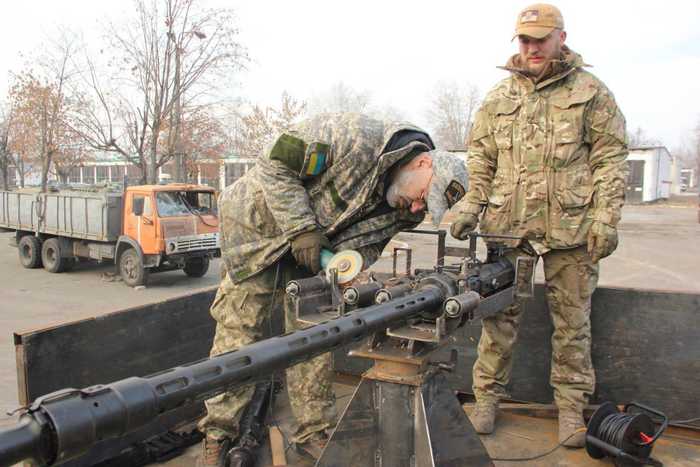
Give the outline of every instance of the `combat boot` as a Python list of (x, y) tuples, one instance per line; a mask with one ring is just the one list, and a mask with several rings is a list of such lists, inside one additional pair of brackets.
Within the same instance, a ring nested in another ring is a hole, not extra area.
[(197, 458), (196, 467), (217, 467), (225, 465), (224, 463), (224, 459), (231, 444), (228, 438), (219, 439), (209, 435), (207, 435), (202, 442), (202, 449), (200, 454)]
[(317, 460), (319, 459), (329, 439), (325, 432), (318, 432), (302, 443), (296, 443), (295, 446), (298, 453)]
[(487, 400), (485, 401), (477, 401), (473, 409), (469, 418), (477, 433), (482, 434), (491, 434), (494, 429), (497, 409), (498, 407), (498, 401)]
[(583, 420), (582, 411), (571, 409), (560, 409), (558, 417), (559, 423), (559, 432), (558, 436), (560, 444), (567, 447), (574, 448), (582, 448), (585, 444), (586, 428)]

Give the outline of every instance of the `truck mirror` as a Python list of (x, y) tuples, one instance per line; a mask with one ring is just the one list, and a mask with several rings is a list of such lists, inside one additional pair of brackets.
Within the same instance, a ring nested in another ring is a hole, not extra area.
[(133, 200), (132, 207), (132, 211), (135, 216), (140, 216), (143, 214), (144, 202), (144, 198), (142, 197), (134, 197)]

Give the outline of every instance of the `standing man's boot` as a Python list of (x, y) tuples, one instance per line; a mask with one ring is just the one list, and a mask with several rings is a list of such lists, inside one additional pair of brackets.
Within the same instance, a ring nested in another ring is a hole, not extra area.
[(558, 418), (559, 422), (559, 443), (566, 447), (575, 448), (582, 448), (585, 444), (586, 428), (581, 411), (567, 408), (568, 409), (560, 409)]
[(318, 432), (305, 441), (300, 443), (295, 444), (296, 449), (299, 454), (308, 456), (316, 461), (320, 458), (323, 451), (329, 439), (325, 432)]
[(491, 434), (494, 430), (496, 415), (498, 405), (497, 401), (487, 400), (485, 401), (477, 401), (473, 409), (469, 418), (477, 433), (482, 434)]

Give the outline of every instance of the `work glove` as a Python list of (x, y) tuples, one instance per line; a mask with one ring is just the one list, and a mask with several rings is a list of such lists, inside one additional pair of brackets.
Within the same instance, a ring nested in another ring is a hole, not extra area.
[(450, 232), (453, 237), (464, 241), (467, 237), (469, 232), (473, 231), (477, 226), (479, 221), (477, 215), (472, 213), (460, 213), (456, 219), (451, 225)]
[(617, 228), (599, 221), (593, 221), (588, 233), (587, 246), (587, 250), (591, 257), (593, 264), (597, 263), (599, 260), (608, 256), (615, 250), (618, 244), (618, 237)]
[(330, 248), (330, 244), (327, 238), (320, 231), (316, 230), (315, 231), (303, 233), (299, 235), (291, 240), (291, 252), (298, 265), (305, 267), (315, 275), (321, 270), (320, 259), (320, 254), (322, 247)]

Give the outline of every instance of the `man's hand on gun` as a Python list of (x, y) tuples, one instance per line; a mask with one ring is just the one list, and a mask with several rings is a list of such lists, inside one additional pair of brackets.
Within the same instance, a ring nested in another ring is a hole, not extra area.
[(479, 221), (477, 215), (470, 213), (460, 213), (453, 223), (450, 230), (451, 235), (455, 238), (461, 240), (465, 240), (468, 236), (469, 233), (476, 229)]

